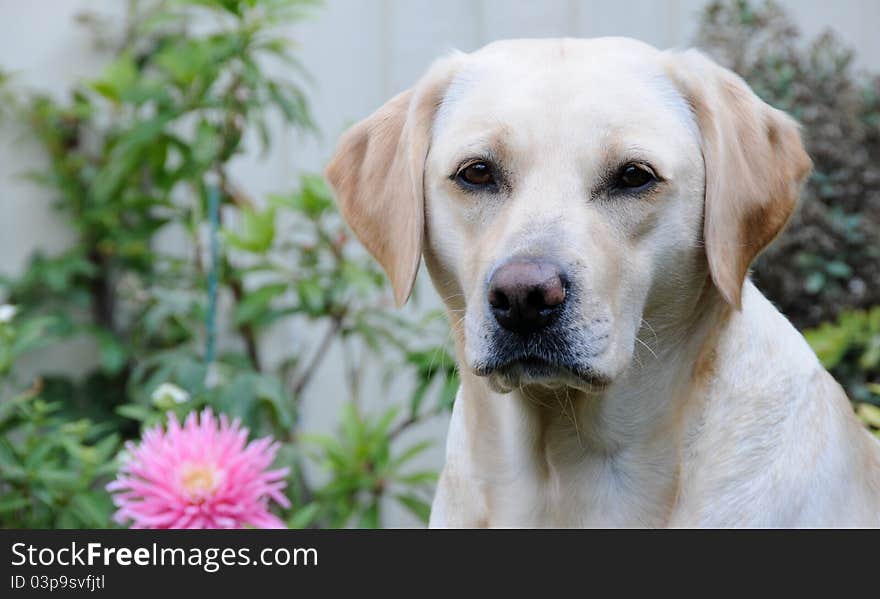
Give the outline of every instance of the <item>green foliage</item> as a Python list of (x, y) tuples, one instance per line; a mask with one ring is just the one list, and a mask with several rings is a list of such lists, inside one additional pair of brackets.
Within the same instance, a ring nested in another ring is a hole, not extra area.
[[(44, 335), (50, 324), (46, 318), (22, 319), (13, 317), (0, 319), (0, 354), (3, 365), (0, 369), (0, 445), (0, 490), (0, 521), (6, 527), (94, 528), (109, 526), (113, 505), (103, 487), (115, 469), (113, 458), (119, 446), (120, 436), (107, 426), (94, 424), (87, 419), (73, 419), (62, 417), (60, 403), (42, 400), (42, 382), (38, 379), (29, 389), (19, 390), (9, 375), (13, 360), (45, 343)], [(8, 305), (0, 309), (11, 313)]]
[(880, 368), (880, 305), (868, 311), (844, 311), (835, 322), (828, 322), (804, 333), (805, 337), (816, 352), (823, 364), (847, 390), (850, 397), (856, 404), (856, 410), (866, 424), (876, 431), (880, 429)]
[(313, 436), (309, 439), (320, 448), (315, 455), (318, 462), (332, 475), (330, 481), (316, 492), (317, 505), (328, 512), (332, 527), (343, 527), (356, 521), (358, 526), (372, 528), (379, 526), (381, 510), (380, 498), (390, 492), (400, 504), (426, 523), (430, 510), (428, 499), (437, 477), (433, 470), (402, 472), (410, 462), (430, 446), (422, 442), (411, 445), (398, 453), (393, 453), (391, 443), (404, 428), (393, 426), (397, 413), (397, 407), (390, 408), (383, 414), (373, 418), (362, 415), (355, 404), (350, 403), (343, 410), (340, 435), (336, 437), (324, 436)]
[[(859, 417), (872, 432), (876, 437), (880, 438), (880, 408), (873, 404), (861, 403), (856, 406), (856, 412)], [(874, 393), (880, 395), (880, 385), (874, 383)]]
[[(98, 15), (83, 16), (110, 57), (100, 75), (75, 87), (65, 101), (1, 88), (48, 158), (48, 167), (27, 175), (54, 193), (57, 208), (78, 236), (74, 247), (54, 255), (36, 254), (22, 276), (0, 278), (0, 299), (19, 308), (13, 324), (0, 331), (10, 339), (0, 346), (0, 376), (7, 380), (0, 402), (9, 424), (0, 432), (6, 459), (28, 460), (41, 434), (59, 440), (40, 452), (49, 471), (63, 469), (76, 477), (55, 488), (52, 481), (20, 482), (0, 478), (0, 497), (16, 500), (14, 507), (0, 512), (0, 526), (110, 525), (104, 478), (119, 440), (136, 439), (143, 427), (207, 406), (241, 420), (254, 437), (271, 435), (283, 443), (278, 460), (292, 469), (289, 486), (293, 507), (281, 515), (293, 526), (380, 525), (381, 499), (393, 497), (422, 517), (431, 479), (428, 473), (401, 473), (413, 450), (393, 444), (399, 433), (449, 408), (458, 379), (446, 347), (448, 331), (437, 319), (411, 321), (395, 316), (384, 276), (349, 236), (321, 177), (305, 174), (295, 190), (254, 199), (233, 180), (229, 166), (257, 139), (265, 152), (272, 149), (272, 133), (284, 125), (308, 133), (312, 126), (302, 85), (305, 75), (280, 28), (312, 5), (301, 0), (161, 0), (131, 3), (122, 28)], [(388, 376), (415, 389), (406, 407), (374, 416), (358, 409), (364, 362), (352, 359), (345, 369), (350, 408), (343, 414), (338, 448), (300, 431), (300, 406), (331, 347), (342, 347), (345, 356), (367, 353), (383, 356)], [(13, 382), (25, 370), (14, 365), (23, 351), (76, 338), (94, 348), (94, 365), (74, 378), (44, 372), (23, 386)], [(262, 352), (264, 334), (278, 326), (291, 331), (291, 343), (270, 361)], [(214, 273), (223, 311), (209, 324), (208, 286)], [(306, 463), (312, 459), (329, 481), (318, 488), (307, 480)], [(220, 199), (219, 226), (211, 230), (208, 196), (215, 189)], [(208, 364), (203, 350), (212, 331), (217, 337), (217, 358)], [(92, 467), (82, 456), (100, 453), (102, 469)], [(214, 264), (209, 250), (216, 241), (220, 253)], [(52, 500), (28, 511), (20, 500), (36, 503)], [(372, 478), (352, 479), (361, 470), (372, 472)], [(123, 31), (121, 39), (108, 38), (107, 31)]]
[(810, 41), (804, 41), (781, 8), (774, 2), (753, 2), (746, 0), (725, 0), (708, 3), (703, 12), (696, 43), (743, 77), (762, 99), (799, 119), (809, 154), (814, 162), (814, 171), (801, 195), (801, 206), (784, 233), (755, 264), (754, 277), (759, 287), (798, 327), (813, 327), (849, 308), (865, 309), (880, 303), (880, 76), (858, 73), (853, 65), (854, 54), (829, 31)]
[(0, 428), (3, 432), (0, 442), (0, 466), (3, 470), (4, 490), (0, 504), (0, 518), (6, 527), (101, 528), (110, 526), (113, 506), (101, 483), (109, 481), (116, 468), (113, 458), (119, 446), (119, 435), (107, 433), (107, 429), (86, 419), (68, 420), (56, 416), (60, 405), (38, 399), (39, 387), (4, 401), (0, 415)]

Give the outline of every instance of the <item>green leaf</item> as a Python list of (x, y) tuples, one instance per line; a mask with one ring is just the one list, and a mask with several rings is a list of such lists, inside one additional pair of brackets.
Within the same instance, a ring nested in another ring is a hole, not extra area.
[(824, 274), (820, 272), (814, 272), (809, 274), (804, 283), (804, 290), (809, 294), (814, 295), (819, 293), (823, 288), (827, 279)]
[(221, 387), (218, 394), (211, 402), (216, 411), (222, 412), (233, 418), (240, 418), (245, 425), (251, 427), (256, 423), (258, 400), (254, 383), (254, 378), (249, 372), (238, 373)]
[(59, 514), (55, 527), (59, 529), (74, 529), (83, 528), (83, 523), (76, 517), (75, 510), (69, 506)]
[(417, 443), (404, 450), (398, 457), (394, 459), (391, 466), (393, 470), (402, 466), (414, 458), (422, 453), (433, 445), (432, 441), (429, 440)]
[(818, 328), (804, 332), (804, 336), (815, 352), (824, 366), (829, 369), (834, 368), (843, 358), (850, 346), (850, 331), (846, 328), (836, 326), (832, 323), (825, 323)]
[(411, 417), (415, 417), (418, 413), (432, 381), (430, 378), (422, 378), (410, 398), (410, 413)]
[(378, 501), (372, 501), (362, 512), (358, 524), (358, 528), (375, 529), (380, 527), (380, 515), (379, 510), (380, 510)]
[(115, 198), (125, 184), (143, 164), (145, 155), (148, 151), (153, 149), (158, 138), (163, 134), (165, 126), (173, 119), (172, 115), (161, 114), (153, 118), (138, 123), (130, 130), (122, 134), (117, 142), (110, 151), (105, 164), (98, 172), (95, 177), (92, 185), (93, 199), (98, 204), (105, 204)]
[(102, 77), (92, 83), (92, 88), (102, 95), (111, 100), (118, 102), (129, 88), (134, 85), (138, 78), (138, 72), (136, 64), (130, 54), (126, 53), (117, 58), (117, 59), (106, 67)]
[(217, 127), (213, 126), (205, 120), (201, 120), (197, 128), (196, 133), (191, 149), (191, 156), (194, 161), (205, 168), (209, 167), (218, 157), (223, 147), (223, 140), (222, 135)]
[(376, 434), (384, 440), (390, 429), (390, 427), (398, 412), (398, 408), (395, 406), (390, 406), (378, 420), (373, 428)]
[(429, 504), (414, 495), (404, 494), (398, 494), (395, 497), (399, 503), (405, 507), (409, 511), (425, 523), (428, 523), (431, 509)]
[(79, 520), (88, 528), (103, 528), (108, 526), (112, 509), (112, 502), (107, 494), (95, 491), (87, 491), (75, 495), (71, 501), (71, 508)]
[(0, 470), (6, 473), (15, 468), (20, 468), (19, 459), (13, 446), (6, 438), (0, 437)]
[(292, 195), (282, 195), (274, 194), (269, 196), (269, 200), (275, 205), (289, 208), (302, 213), (312, 219), (316, 219), (328, 211), (333, 209), (334, 204), (332, 193), (322, 176), (310, 174), (302, 175), (300, 189)]
[(426, 471), (420, 471), (398, 477), (394, 480), (401, 484), (410, 485), (435, 484), (438, 478), (438, 473), (433, 471)]
[(116, 374), (124, 367), (128, 360), (129, 352), (127, 347), (111, 334), (98, 328), (95, 332), (95, 338), (98, 344), (99, 356), (100, 362), (104, 371), (109, 374)]
[(295, 511), (293, 515), (287, 519), (287, 527), (293, 529), (302, 529), (311, 525), (315, 520), (321, 510), (321, 504), (317, 502), (312, 502)]
[(56, 448), (55, 444), (51, 442), (44, 442), (24, 455), (25, 459), (24, 465), (28, 469), (34, 469), (40, 466)]
[(276, 283), (264, 286), (252, 291), (247, 292), (240, 303), (236, 307), (234, 313), (234, 321), (237, 326), (255, 321), (262, 315), (268, 311), (272, 300), (284, 293), (288, 288), (287, 283)]
[(864, 331), (866, 338), (864, 345), (864, 350), (858, 362), (861, 369), (867, 372), (876, 369), (880, 364), (880, 332), (875, 332), (872, 336), (868, 331)]
[(296, 417), (294, 403), (291, 399), (287, 389), (280, 379), (274, 376), (262, 375), (255, 375), (254, 392), (265, 411), (267, 407), (273, 423), (279, 431), (288, 432), (294, 425)]
[(856, 413), (863, 422), (868, 425), (876, 428), (880, 428), (880, 407), (866, 403), (859, 403), (856, 408)]
[(13, 359), (17, 358), (26, 353), (48, 345), (55, 341), (52, 336), (48, 334), (50, 329), (56, 325), (58, 321), (53, 317), (38, 317), (23, 321), (18, 327), (16, 332), (15, 339), (10, 348), (11, 355)]
[(31, 500), (26, 497), (11, 497), (0, 500), (0, 515), (4, 515), (18, 510), (26, 508), (31, 506)]
[(120, 441), (119, 435), (115, 433), (111, 433), (93, 446), (96, 463), (104, 463), (110, 460), (118, 448)]
[(312, 279), (302, 279), (296, 283), (296, 289), (299, 301), (299, 306), (303, 311), (312, 316), (323, 316), (325, 309), (325, 292), (319, 281)]
[(271, 101), (278, 107), (287, 123), (297, 123), (306, 124), (310, 123), (310, 118), (307, 110), (307, 106), (301, 93), (297, 89), (287, 86), (286, 88), (274, 82), (268, 82), (266, 86)]
[(124, 417), (139, 421), (147, 421), (151, 419), (155, 416), (155, 412), (144, 406), (136, 404), (126, 404), (117, 407), (115, 412)]
[(832, 261), (825, 264), (826, 272), (834, 277), (841, 279), (849, 279), (852, 275), (852, 268), (844, 262), (840, 261)]
[(65, 470), (44, 468), (39, 470), (35, 474), (36, 478), (47, 485), (53, 488), (74, 488), (78, 482), (78, 473)]
[(251, 209), (242, 209), (241, 214), (241, 222), (237, 231), (225, 230), (224, 233), (227, 243), (234, 248), (254, 253), (262, 254), (269, 250), (274, 240), (275, 234), (275, 210), (273, 206), (266, 210), (261, 212)]
[(439, 405), (441, 409), (449, 411), (453, 407), (460, 385), (460, 380), (458, 374), (453, 371), (447, 378), (439, 394)]
[(344, 437), (351, 440), (358, 440), (362, 437), (363, 423), (358, 412), (357, 406), (352, 402), (348, 402), (342, 407), (341, 422), (341, 426)]

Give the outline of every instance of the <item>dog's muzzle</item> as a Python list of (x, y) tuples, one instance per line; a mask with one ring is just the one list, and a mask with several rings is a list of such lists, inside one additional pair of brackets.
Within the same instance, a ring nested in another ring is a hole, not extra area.
[(596, 345), (584, 337), (584, 330), (576, 325), (577, 294), (564, 270), (554, 262), (543, 258), (519, 257), (509, 260), (496, 268), (489, 278), (486, 288), (487, 311), (489, 315), (486, 354), (473, 367), (477, 375), (487, 377), (491, 385), (499, 391), (508, 391), (523, 384), (569, 385), (587, 388), (604, 384), (602, 377), (589, 366), (591, 358), (595, 356)]

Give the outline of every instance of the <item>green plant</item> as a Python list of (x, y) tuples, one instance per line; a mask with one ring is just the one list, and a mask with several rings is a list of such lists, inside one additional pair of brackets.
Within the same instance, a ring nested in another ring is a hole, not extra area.
[(880, 303), (880, 76), (857, 73), (853, 65), (854, 54), (829, 31), (806, 43), (783, 11), (775, 2), (751, 2), (747, 0), (711, 1), (703, 10), (696, 43), (743, 77), (764, 100), (800, 120), (807, 148), (815, 167), (801, 197), (801, 205), (785, 232), (757, 261), (753, 276), (761, 288), (798, 327), (813, 327), (849, 308), (865, 309)]
[(843, 312), (836, 321), (824, 323), (813, 329), (804, 332), (805, 337), (815, 351), (823, 364), (846, 389), (849, 396), (856, 405), (856, 410), (866, 423), (876, 431), (880, 428), (880, 367), (880, 305), (867, 311), (860, 310)]
[(113, 457), (119, 445), (120, 436), (86, 419), (72, 420), (59, 416), (60, 403), (41, 400), (42, 382), (38, 379), (24, 391), (11, 375), (15, 360), (47, 343), (46, 334), (52, 319), (41, 317), (26, 319), (16, 316), (14, 306), (4, 305), (0, 307), (0, 397), (4, 398), (0, 406), (0, 469), (3, 493), (0, 497), (0, 521), (26, 527), (107, 527), (113, 505), (101, 485), (114, 470)]
[(314, 457), (331, 475), (330, 481), (316, 491), (315, 517), (326, 511), (332, 526), (343, 526), (355, 520), (360, 526), (373, 528), (380, 525), (381, 497), (389, 493), (403, 506), (422, 520), (427, 521), (430, 510), (428, 499), (437, 477), (436, 471), (406, 471), (405, 467), (430, 445), (426, 442), (418, 442), (397, 454), (392, 453), (391, 444), (404, 428), (400, 425), (394, 426), (398, 408), (392, 407), (378, 417), (363, 416), (355, 404), (347, 404), (342, 414), (341, 433), (338, 437), (314, 436), (310, 439), (319, 448)]
[[(77, 86), (65, 101), (3, 89), (49, 159), (47, 167), (28, 175), (55, 193), (56, 207), (77, 234), (77, 243), (61, 254), (35, 254), (23, 276), (0, 278), (0, 297), (19, 307), (22, 323), (42, 322), (41, 343), (84, 337), (95, 346), (95, 365), (76, 378), (43, 373), (26, 400), (0, 396), (18, 420), (3, 432), (3, 442), (26, 457), (29, 434), (61, 431), (87, 448), (108, 448), (111, 439), (136, 438), (139, 428), (162, 419), (169, 410), (182, 414), (206, 405), (242, 420), (255, 436), (271, 435), (284, 443), (278, 459), (293, 468), (289, 487), (294, 508), (282, 515), (295, 526), (351, 525), (337, 505), (352, 505), (349, 514), (370, 512), (363, 525), (381, 524), (378, 498), (341, 483), (333, 494), (326, 490), (347, 472), (319, 457), (332, 481), (320, 489), (306, 479), (305, 461), (315, 454), (300, 428), (300, 406), (331, 345), (343, 347), (351, 406), (359, 405), (363, 349), (384, 357), (389, 377), (410, 383), (415, 391), (406, 412), (396, 411), (387, 425), (402, 431), (448, 408), (458, 380), (446, 349), (447, 329), (438, 318), (413, 322), (390, 314), (391, 300), (381, 273), (348, 235), (322, 179), (305, 174), (294, 191), (255, 199), (230, 174), (236, 158), (255, 144), (270, 152), (275, 131), (283, 125), (308, 133), (312, 125), (302, 84), (305, 74), (280, 27), (300, 17), (312, 3), (301, 0), (155, 0), (130, 3), (122, 27), (95, 14), (82, 16), (110, 58), (102, 76)], [(399, 449), (388, 440), (382, 443), (355, 442), (357, 464), (377, 473), (376, 488), (411, 498), (424, 491), (428, 480), (406, 480), (388, 461), (398, 463), (412, 448)], [(18, 512), (0, 513), (2, 526), (75, 526), (84, 520), (57, 520), (51, 511), (25, 521)], [(353, 422), (376, 435), (375, 418), (352, 407), (342, 420), (343, 439), (352, 438)], [(265, 355), (265, 333), (282, 326), (294, 337), (280, 354)], [(105, 499), (99, 472), (79, 465), (85, 490)], [(0, 489), (4, 500), (14, 487), (4, 477)], [(72, 464), (73, 457), (52, 453), (53, 461)], [(96, 425), (72, 425), (87, 416)], [(183, 391), (169, 396), (167, 384)]]

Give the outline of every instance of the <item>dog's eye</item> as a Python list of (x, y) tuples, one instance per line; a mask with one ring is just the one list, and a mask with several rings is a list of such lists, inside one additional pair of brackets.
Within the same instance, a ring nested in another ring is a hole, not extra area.
[(620, 171), (618, 176), (617, 187), (631, 190), (642, 188), (656, 180), (654, 173), (648, 167), (637, 164), (631, 163), (624, 166)]
[(457, 177), (459, 180), (470, 186), (477, 187), (485, 187), (495, 184), (494, 174), (491, 165), (483, 161), (477, 161), (467, 165), (458, 172)]

